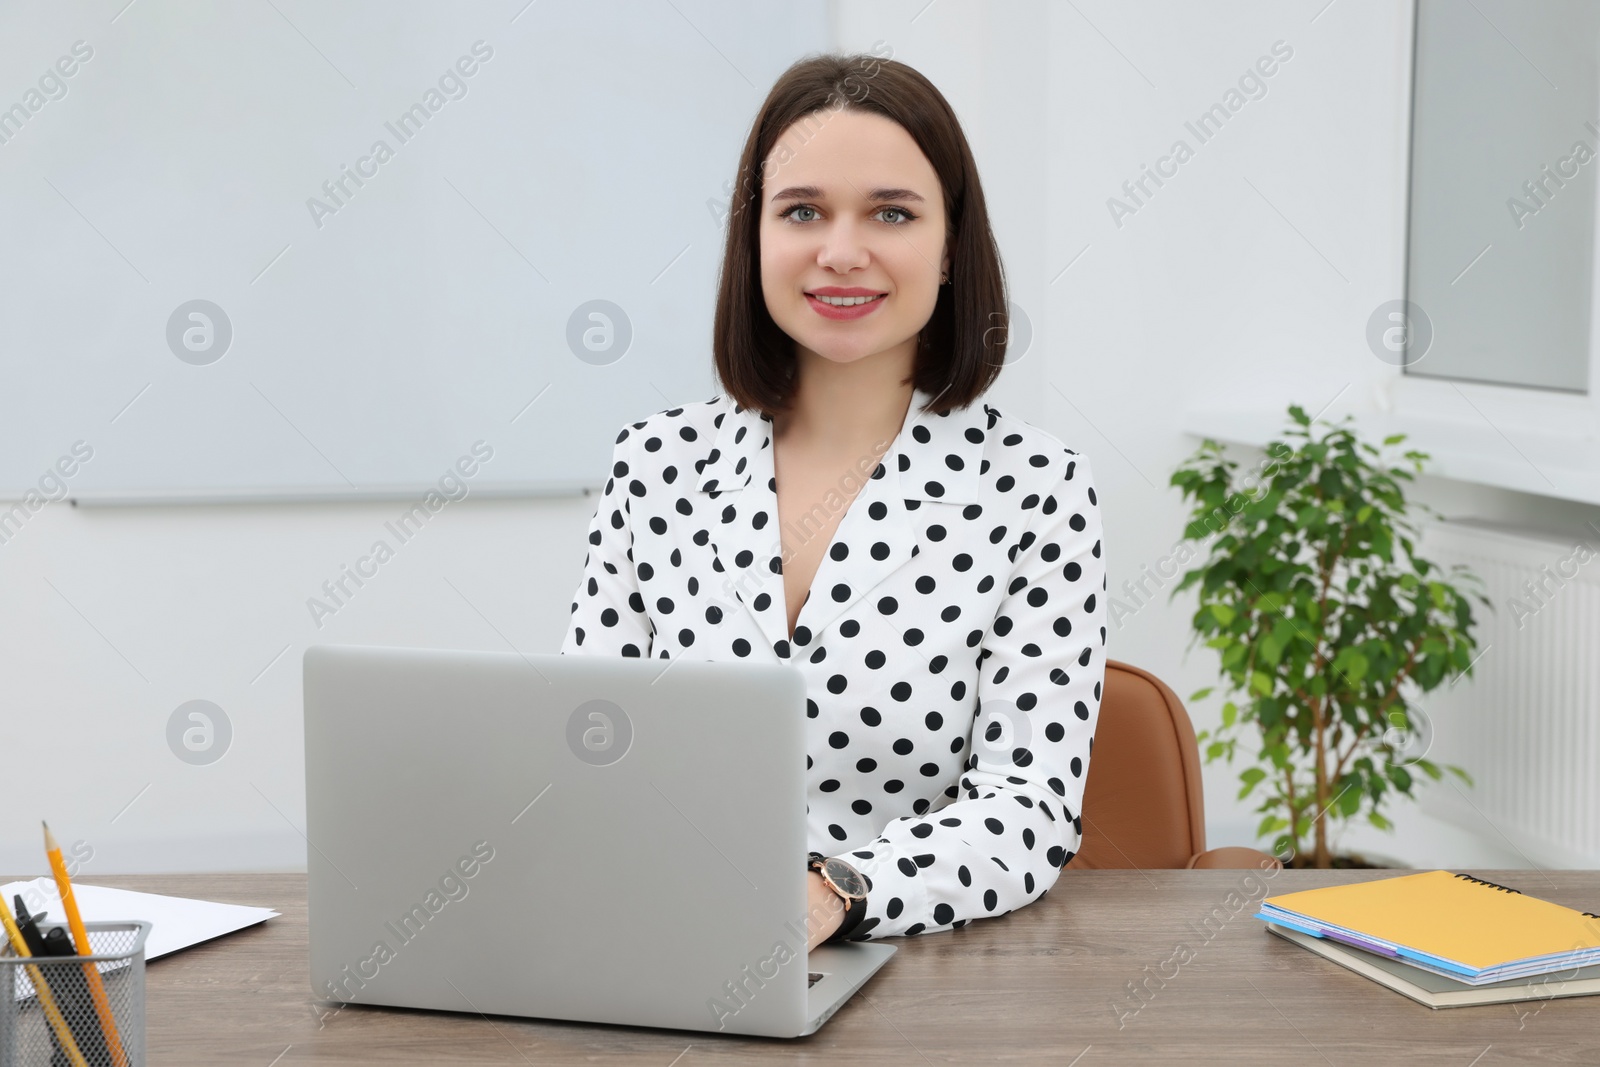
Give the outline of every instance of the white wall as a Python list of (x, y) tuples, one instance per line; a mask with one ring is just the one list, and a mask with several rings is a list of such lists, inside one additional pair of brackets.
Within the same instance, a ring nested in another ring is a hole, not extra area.
[[(1107, 507), (1112, 593), (1137, 606), (1124, 586), (1173, 552), (1186, 512), (1166, 478), (1198, 442), (1179, 430), (1189, 407), (1263, 402), (1282, 410), (1291, 400), (1335, 418), (1361, 401), (1387, 370), (1365, 347), (1362, 328), (1373, 306), (1399, 293), (1402, 277), (1405, 71), (1408, 33), (1405, 6), (1388, 0), (1343, 0), (1311, 22), (1319, 5), (1254, 2), (1136, 5), (1085, 3), (1052, 19), (1052, 53), (1061, 76), (1052, 99), (1053, 188), (1064, 203), (1054, 222), (1062, 264), (1086, 244), (1090, 248), (1058, 284), (1053, 311), (1065, 323), (1054, 380), (1078, 387), (1050, 411), (1065, 436), (1096, 457)], [(1187, 650), (1192, 599), (1169, 602), (1165, 588), (1113, 632), (1114, 655), (1155, 671), (1183, 697), (1217, 679), (1215, 654), (1203, 647)], [(1219, 763), (1206, 768), (1209, 845), (1255, 844), (1253, 802), (1237, 802), (1237, 769)], [(1265, 82), (1265, 95), (1249, 101), (1205, 144), (1186, 129), (1280, 41), (1293, 52)], [(1114, 224), (1106, 203), (1182, 138), (1195, 153), (1134, 215)], [(1197, 729), (1218, 725), (1219, 698), (1190, 707)]]
[[(1166, 477), (1197, 443), (1178, 428), (1195, 403), (1333, 404), (1329, 416), (1369, 404), (1389, 372), (1364, 347), (1366, 316), (1401, 288), (1405, 88), (1410, 13), (1391, 0), (1285, 3), (1264, 0), (978, 4), (977, 0), (835, 5), (839, 47), (865, 50), (881, 38), (950, 96), (974, 144), (1016, 299), (1034, 324), (1032, 349), (1005, 373), (991, 398), (1090, 455), (1099, 479), (1113, 592), (1172, 550), (1184, 513)], [(38, 870), (37, 816), (94, 851), (84, 874), (155, 870), (302, 869), (305, 860), (299, 654), (315, 641), (555, 652), (583, 558), (591, 499), (492, 501), (470, 498), (448, 506), (319, 631), (304, 602), (372, 541), (401, 504), (80, 509), (51, 505), (0, 551), (0, 651), (9, 742), (29, 724), (94, 771), (69, 791), (59, 776), (12, 764), (9, 817), (0, 823), (0, 871)], [(1105, 201), (1188, 132), (1183, 129), (1279, 39), (1295, 50), (1252, 100), (1119, 229)], [(1186, 652), (1188, 605), (1159, 597), (1112, 632), (1112, 655), (1154, 670), (1184, 695), (1216, 678), (1209, 651)], [(1346, 841), (1428, 864), (1522, 865), (1477, 837), (1402, 812), (1399, 837), (1352, 832)], [(1595, 512), (1504, 491), (1428, 480), (1416, 492), (1452, 513), (1551, 521)], [(174, 708), (199, 698), (223, 707), (236, 731), (226, 757), (208, 766), (188, 766), (169, 751), (164, 728)], [(1210, 844), (1251, 844), (1255, 817), (1234, 798), (1236, 769), (1206, 768)], [(1215, 701), (1191, 707), (1198, 728), (1215, 723)]]

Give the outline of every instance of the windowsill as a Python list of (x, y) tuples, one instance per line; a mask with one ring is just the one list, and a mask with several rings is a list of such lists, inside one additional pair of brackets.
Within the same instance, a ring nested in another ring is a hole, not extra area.
[[(1469, 406), (1470, 421), (1399, 411), (1354, 413), (1353, 426), (1359, 436), (1377, 446), (1389, 434), (1406, 433), (1402, 448), (1415, 448), (1429, 454), (1423, 469), (1429, 475), (1591, 504), (1600, 504), (1600, 443), (1593, 434), (1563, 422), (1564, 432), (1536, 431), (1502, 422), (1499, 430)], [(1186, 409), (1181, 429), (1196, 436), (1259, 447), (1284, 438), (1289, 419), (1285, 408)]]

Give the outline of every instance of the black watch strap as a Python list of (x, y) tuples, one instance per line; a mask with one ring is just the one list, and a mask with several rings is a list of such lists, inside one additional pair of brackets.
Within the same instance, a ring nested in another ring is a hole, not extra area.
[(860, 923), (866, 911), (866, 897), (859, 900), (851, 900), (841, 924), (826, 941), (832, 942), (846, 939)]

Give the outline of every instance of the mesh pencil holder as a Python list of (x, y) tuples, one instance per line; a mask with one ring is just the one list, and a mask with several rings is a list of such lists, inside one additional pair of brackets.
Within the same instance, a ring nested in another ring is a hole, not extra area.
[[(0, 952), (0, 1067), (146, 1067), (144, 944), (153, 924), (143, 921), (85, 923), (93, 955), (20, 958), (2, 938)], [(99, 991), (87, 975), (88, 965), (99, 974)], [(65, 923), (40, 923), (41, 935)], [(108, 1013), (115, 1032), (108, 1032), (101, 1020)], [(43, 981), (45, 996), (40, 996), (39, 981)]]

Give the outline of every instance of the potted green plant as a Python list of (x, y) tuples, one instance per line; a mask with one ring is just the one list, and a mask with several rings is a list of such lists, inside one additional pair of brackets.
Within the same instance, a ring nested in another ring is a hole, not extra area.
[[(1387, 436), (1381, 449), (1357, 438), (1349, 416), (1319, 434), (1302, 408), (1291, 404), (1285, 440), (1272, 441), (1257, 469), (1242, 477), (1219, 443), (1208, 438), (1170, 477), (1192, 508), (1183, 536), (1202, 543), (1200, 564), (1186, 571), (1172, 594), (1197, 586), (1192, 640), (1217, 650), (1225, 695), (1220, 728), (1199, 733), (1207, 764), (1223, 756), (1231, 765), (1241, 733), (1258, 734), (1262, 746), (1254, 764), (1240, 772), (1240, 799), (1260, 790), (1258, 838), (1274, 833), (1273, 850), (1291, 866), (1331, 868), (1328, 822), (1364, 815), (1381, 830), (1394, 828), (1382, 809), (1395, 792), (1412, 798), (1416, 769), (1438, 781), (1442, 768), (1422, 755), (1406, 755), (1395, 739), (1416, 728), (1418, 713), (1407, 702), (1459, 675), (1470, 675), (1475, 660), (1471, 598), (1491, 606), (1476, 577), (1459, 564), (1446, 571), (1416, 554), (1412, 510), (1436, 514), (1420, 503), (1409, 506), (1399, 484), (1421, 472), (1428, 454), (1410, 449), (1390, 460), (1405, 434)], [(1443, 767), (1470, 785), (1472, 777), (1458, 766)], [(1362, 865), (1359, 857), (1339, 857), (1341, 867)]]

